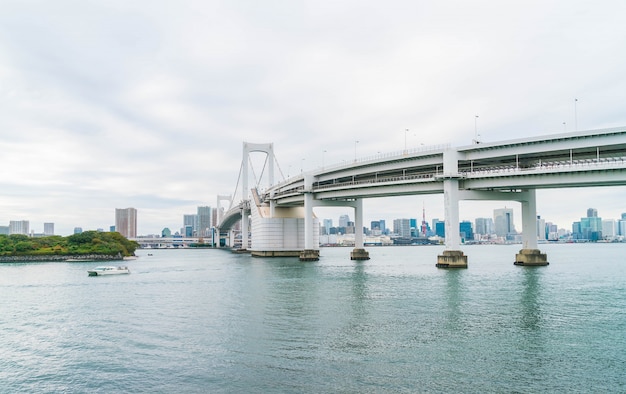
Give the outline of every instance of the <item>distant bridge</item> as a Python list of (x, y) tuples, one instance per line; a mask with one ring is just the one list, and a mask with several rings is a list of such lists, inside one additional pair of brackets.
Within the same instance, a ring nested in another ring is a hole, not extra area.
[[(445, 145), (376, 156), (307, 172), (275, 184), (259, 193), (254, 187), (251, 193), (242, 193), (241, 202), (229, 210), (220, 221), (221, 230), (230, 229), (238, 220), (242, 225), (242, 245), (248, 245), (248, 215), (252, 216), (252, 253), (260, 255), (281, 255), (298, 252), (303, 260), (314, 258), (319, 247), (315, 240), (319, 225), (311, 210), (317, 206), (348, 206), (355, 208), (355, 248), (352, 257), (357, 259), (369, 257), (363, 247), (362, 198), (428, 194), (444, 194), (446, 250), (439, 260), (439, 266), (466, 266), (466, 258), (460, 251), (459, 219), (458, 202), (462, 200), (502, 200), (522, 202), (523, 251), (516, 257), (519, 264), (547, 264), (546, 258), (537, 251), (535, 189), (626, 185), (626, 128), (611, 128), (471, 145), (453, 148)], [(247, 147), (244, 142), (244, 163), (248, 162), (248, 152), (259, 150), (266, 152), (273, 160), (273, 144), (252, 144)], [(248, 190), (246, 179), (242, 190)]]

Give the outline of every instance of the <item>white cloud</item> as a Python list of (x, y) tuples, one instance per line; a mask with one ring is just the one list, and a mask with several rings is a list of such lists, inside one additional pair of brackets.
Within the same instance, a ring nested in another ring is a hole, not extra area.
[[(479, 115), (476, 127), (484, 140), (493, 141), (522, 136), (625, 125), (626, 119), (623, 109), (626, 93), (623, 20), (626, 4), (618, 0), (593, 3), (578, 1), (387, 1), (313, 1), (279, 2), (183, 1), (175, 3), (135, 1), (83, 2), (5, 1), (0, 16), (0, 145), (4, 168), (0, 174), (0, 223), (23, 218), (31, 220), (31, 228), (42, 229), (44, 221), (55, 221), (59, 233), (70, 233), (74, 226), (109, 228), (116, 208), (134, 206), (139, 210), (139, 233), (157, 233), (164, 227), (179, 229), (184, 213), (194, 212), (197, 205), (215, 205), (216, 196), (233, 192), (241, 159), (241, 142), (275, 142), (276, 156), (285, 175), (354, 158), (383, 152), (403, 149), (406, 139), (408, 147), (433, 144), (467, 145), (474, 136), (475, 115)], [(614, 215), (621, 211), (620, 187), (594, 190), (582, 189), (564, 203), (553, 204), (563, 193), (540, 191), (538, 205), (543, 217), (558, 216), (560, 226), (567, 227), (597, 201), (599, 211)], [(433, 216), (443, 217), (440, 195), (369, 201), (364, 205), (373, 219), (420, 216), (422, 203)], [(466, 211), (487, 216), (501, 204), (484, 203)]]

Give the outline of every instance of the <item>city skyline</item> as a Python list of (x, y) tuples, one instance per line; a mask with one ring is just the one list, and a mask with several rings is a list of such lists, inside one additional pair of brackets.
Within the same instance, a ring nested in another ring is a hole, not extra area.
[[(128, 237), (127, 233), (135, 235), (129, 237), (161, 234), (164, 229), (169, 229), (172, 235), (178, 233), (182, 235), (193, 236), (185, 233), (186, 227), (190, 227), (192, 232), (197, 235), (200, 225), (200, 216), (204, 216), (208, 219), (201, 219), (205, 223), (214, 223), (216, 210), (209, 206), (198, 206), (196, 214), (181, 214), (179, 225), (169, 226), (162, 226), (157, 230), (150, 232), (142, 233), (137, 230), (138, 226), (141, 221), (141, 211), (135, 208), (115, 209), (115, 226), (99, 226), (95, 228), (90, 228), (82, 226), (74, 226), (70, 233), (60, 233), (55, 231), (58, 223), (50, 222), (42, 223), (42, 231), (28, 219), (10, 220), (6, 226), (0, 224), (0, 229), (5, 226), (7, 234), (12, 232), (26, 234), (49, 235), (72, 235), (78, 227), (83, 231), (105, 231), (102, 229), (111, 227)], [(618, 220), (623, 219), (626, 212), (626, 207), (618, 214), (614, 216), (607, 216), (602, 214), (602, 210), (594, 207), (588, 207), (580, 210), (581, 215), (566, 223), (560, 223), (538, 213), (538, 220), (557, 226), (558, 230), (572, 231), (572, 226), (577, 222), (588, 216), (591, 212), (603, 220)], [(491, 215), (479, 215), (472, 217), (461, 217), (460, 222), (471, 222), (474, 227), (478, 219), (488, 218), (493, 220), (494, 233), (499, 233), (496, 217), (498, 211), (511, 211), (513, 219), (511, 223), (514, 231), (521, 233), (521, 207), (515, 207), (504, 205), (493, 209)], [(369, 228), (371, 222), (385, 221), (387, 228), (393, 228), (394, 221), (401, 219), (413, 220), (421, 226), (421, 215), (424, 214), (426, 222), (431, 226), (434, 220), (445, 221), (444, 216), (430, 215), (427, 209), (423, 207), (420, 216), (408, 214), (392, 217), (367, 218), (364, 222), (364, 227)], [(336, 207), (323, 210), (327, 213), (334, 211), (335, 217), (323, 217), (318, 215), (320, 226), (325, 226), (330, 222), (333, 227), (345, 227), (345, 223), (355, 221), (348, 208)], [(11, 228), (18, 229), (26, 228), (25, 232), (19, 230), (10, 230)], [(120, 227), (126, 229), (120, 231)], [(200, 236), (206, 236), (206, 232)]]
[[(0, 143), (5, 171), (0, 172), (0, 222), (27, 219), (31, 224), (55, 223), (58, 234), (71, 234), (74, 228), (107, 228), (114, 223), (113, 207), (135, 206), (140, 213), (138, 233), (156, 233), (163, 227), (178, 228), (181, 214), (195, 211), (196, 206), (216, 206), (217, 196), (234, 193), (240, 166), (242, 142), (274, 143), (279, 169), (277, 179), (335, 163), (430, 145), (469, 145), (476, 139), (486, 142), (626, 125), (626, 81), (622, 76), (625, 64), (623, 25), (626, 3), (616, 0), (592, 3), (579, 0), (514, 3), (443, 1), (429, 3), (400, 0), (387, 4), (372, 1), (264, 3), (249, 3), (183, 0), (175, 4), (156, 4), (146, 1), (93, 3), (61, 0), (33, 5), (17, 1), (4, 2), (0, 20), (0, 106)], [(600, 189), (537, 190), (538, 213), (556, 223), (567, 223), (576, 217), (581, 206), (594, 206), (612, 218), (619, 215), (626, 186)], [(385, 200), (364, 200), (364, 219), (402, 217), (426, 204), (434, 216), (443, 217), (443, 196), (419, 196)], [(489, 203), (461, 202), (461, 218), (494, 209)]]

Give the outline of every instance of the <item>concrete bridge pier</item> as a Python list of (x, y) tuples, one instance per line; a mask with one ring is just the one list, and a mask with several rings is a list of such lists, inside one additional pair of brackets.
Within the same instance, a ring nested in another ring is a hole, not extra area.
[(356, 199), (354, 208), (355, 210), (355, 247), (350, 255), (351, 260), (370, 260), (369, 252), (364, 249), (363, 220), (363, 206), (362, 199)]
[(459, 206), (460, 194), (459, 190), (458, 157), (458, 152), (451, 150), (446, 150), (443, 155), (444, 175), (443, 185), (444, 191), (445, 233), (445, 249), (441, 255), (438, 255), (436, 267), (441, 268), (467, 268), (467, 257), (460, 249), (459, 212)]
[(522, 214), (522, 237), (523, 247), (516, 256), (513, 264), (523, 266), (545, 266), (549, 264), (546, 254), (540, 252), (538, 248), (537, 234), (536, 193), (535, 189), (529, 189), (523, 193), (521, 200)]
[[(300, 261), (315, 261), (319, 260), (319, 249), (316, 249), (314, 245), (313, 224), (313, 195), (309, 190), (305, 190), (304, 197), (304, 250), (302, 250), (299, 257)], [(307, 182), (304, 184), (309, 185), (313, 182)], [(304, 180), (309, 180), (306, 176)]]

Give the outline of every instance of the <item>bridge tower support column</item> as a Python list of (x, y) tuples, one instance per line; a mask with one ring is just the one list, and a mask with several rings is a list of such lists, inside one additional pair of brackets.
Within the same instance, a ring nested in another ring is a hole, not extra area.
[(444, 194), (445, 228), (445, 249), (441, 255), (438, 255), (436, 267), (441, 268), (467, 268), (467, 257), (460, 249), (459, 210), (459, 203), (460, 195), (459, 191), (458, 154), (455, 150), (448, 150), (444, 152), (443, 162), (445, 179), (443, 180)]
[(355, 247), (352, 252), (350, 256), (351, 260), (370, 260), (369, 252), (364, 249), (363, 219), (363, 199), (356, 199), (354, 209), (355, 207)]
[[(314, 245), (313, 226), (313, 194), (310, 192), (304, 192), (304, 250), (301, 252), (299, 257), (300, 261), (315, 261), (319, 260), (319, 249), (316, 249)], [(308, 177), (305, 177), (305, 189), (309, 183), (308, 181)]]
[(547, 255), (543, 253), (538, 249), (537, 234), (536, 192), (535, 188), (523, 192), (524, 194), (521, 199), (522, 217), (522, 237), (523, 249), (516, 255), (514, 264), (522, 266), (544, 266), (549, 264), (547, 260)]

